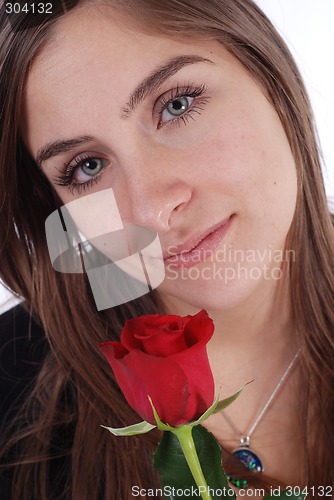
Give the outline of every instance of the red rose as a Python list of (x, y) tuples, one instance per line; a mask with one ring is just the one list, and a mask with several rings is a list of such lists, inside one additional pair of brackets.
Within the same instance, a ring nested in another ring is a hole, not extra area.
[(112, 368), (119, 385), (132, 408), (148, 422), (156, 424), (148, 397), (150, 396), (159, 416), (161, 421), (174, 427), (197, 419), (212, 405), (214, 397), (214, 382), (207, 355), (206, 346), (214, 331), (213, 321), (204, 310), (193, 316), (181, 317), (174, 315), (161, 316), (157, 314), (143, 316), (126, 321), (125, 326), (121, 333), (120, 342), (104, 342), (99, 346)]

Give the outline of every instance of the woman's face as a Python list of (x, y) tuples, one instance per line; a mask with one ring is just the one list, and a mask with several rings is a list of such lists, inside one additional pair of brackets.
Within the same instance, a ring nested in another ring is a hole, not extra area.
[[(245, 301), (260, 289), (267, 290), (278, 282), (285, 241), (293, 217), (297, 192), (295, 165), (284, 130), (274, 109), (259, 86), (238, 61), (217, 42), (183, 42), (146, 35), (126, 27), (114, 16), (86, 9), (74, 10), (60, 20), (53, 41), (40, 53), (27, 78), (25, 120), (25, 139), (29, 149), (65, 204), (86, 195), (112, 187), (124, 225), (141, 225), (158, 232), (165, 256), (166, 278), (160, 289), (161, 294), (194, 307), (212, 310), (232, 307)], [(101, 213), (101, 219), (108, 220), (108, 213)]]

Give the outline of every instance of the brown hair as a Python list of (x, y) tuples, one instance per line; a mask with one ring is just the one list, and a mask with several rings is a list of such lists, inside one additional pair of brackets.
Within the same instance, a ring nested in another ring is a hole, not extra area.
[[(0, 18), (0, 200), (0, 275), (9, 288), (25, 299), (31, 311), (36, 312), (44, 328), (50, 349), (31, 394), (21, 413), (22, 422), (15, 423), (15, 433), (6, 447), (15, 446), (17, 466), (14, 471), (12, 499), (43, 499), (57, 498), (57, 491), (50, 492), (49, 484), (53, 461), (66, 456), (71, 459), (71, 472), (64, 471), (65, 490), (59, 492), (59, 498), (92, 499), (131, 498), (131, 484), (149, 488), (158, 483), (151, 466), (151, 453), (158, 434), (152, 433), (136, 438), (113, 439), (99, 425), (104, 423), (122, 427), (138, 420), (121, 395), (110, 370), (95, 347), (101, 341), (117, 338), (126, 319), (160, 310), (155, 292), (133, 302), (97, 314), (89, 287), (84, 276), (55, 273), (51, 266), (46, 245), (44, 225), (45, 219), (61, 203), (54, 191), (28, 154), (20, 137), (20, 129), (25, 75), (36, 54), (50, 39), (57, 15), (27, 29), (12, 29), (4, 12)], [(298, 256), (289, 266), (292, 309), (301, 347), (301, 361), (304, 375), (303, 400), (301, 408), (305, 449), (300, 451), (305, 464), (305, 481), (312, 486), (334, 484), (334, 434), (332, 426), (334, 414), (334, 371), (332, 362), (334, 355), (334, 278), (333, 269), (334, 239), (333, 224), (327, 207), (310, 105), (299, 73), (286, 45), (260, 9), (250, 0), (104, 0), (105, 4), (117, 9), (141, 29), (169, 37), (183, 37), (218, 40), (239, 59), (263, 87), (275, 107), (285, 129), (296, 162), (298, 179), (298, 195), (295, 215), (286, 244)], [(67, 432), (74, 439), (70, 446), (65, 438)], [(55, 435), (62, 437), (55, 444)]]

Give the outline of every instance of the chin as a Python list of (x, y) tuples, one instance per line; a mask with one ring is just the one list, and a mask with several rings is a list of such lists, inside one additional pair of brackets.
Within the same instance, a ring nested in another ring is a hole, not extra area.
[(202, 279), (194, 280), (189, 279), (185, 280), (169, 280), (168, 276), (163, 283), (157, 288), (158, 292), (162, 297), (169, 296), (169, 302), (175, 304), (175, 308), (179, 304), (188, 305), (192, 308), (204, 309), (208, 311), (220, 311), (232, 309), (243, 303), (250, 296), (255, 292), (259, 285), (259, 280), (243, 280), (237, 279), (227, 283), (222, 280), (218, 281), (206, 281)]

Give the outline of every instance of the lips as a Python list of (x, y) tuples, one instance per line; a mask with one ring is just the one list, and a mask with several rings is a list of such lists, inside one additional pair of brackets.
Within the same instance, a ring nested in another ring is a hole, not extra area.
[(169, 252), (164, 253), (165, 264), (177, 267), (183, 267), (187, 268), (206, 260), (211, 256), (224, 238), (231, 225), (233, 216), (231, 216), (226, 219), (212, 226), (205, 231), (192, 236), (182, 244), (180, 245), (171, 246)]

